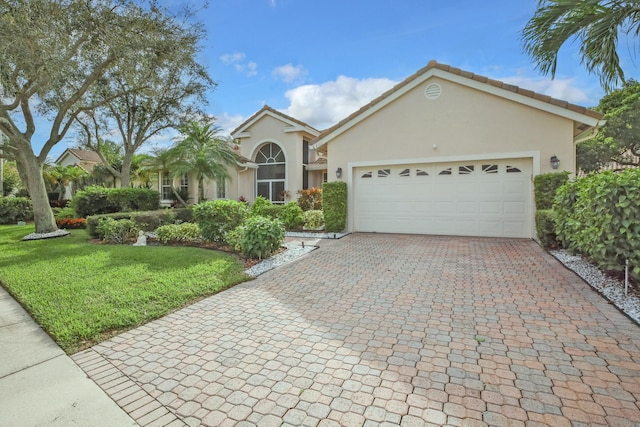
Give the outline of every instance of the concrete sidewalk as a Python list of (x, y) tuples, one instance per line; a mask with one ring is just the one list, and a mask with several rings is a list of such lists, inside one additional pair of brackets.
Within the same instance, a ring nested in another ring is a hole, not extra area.
[(6, 427), (21, 426), (105, 426), (137, 426), (135, 422), (82, 371), (34, 321), (29, 315), (4, 289), (0, 287), (0, 426)]

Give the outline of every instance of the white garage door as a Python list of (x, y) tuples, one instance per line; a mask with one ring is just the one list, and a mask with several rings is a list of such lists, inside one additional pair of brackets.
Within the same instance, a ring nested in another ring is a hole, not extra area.
[(502, 237), (531, 237), (531, 187), (532, 159), (513, 159), (447, 163), (365, 167), (355, 168), (353, 176), (354, 188), (354, 231), (375, 232)]

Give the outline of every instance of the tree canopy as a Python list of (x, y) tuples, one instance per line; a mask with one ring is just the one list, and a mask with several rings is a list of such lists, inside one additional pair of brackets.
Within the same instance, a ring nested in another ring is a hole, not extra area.
[(580, 46), (581, 61), (589, 72), (597, 74), (604, 89), (609, 92), (625, 79), (617, 50), (620, 33), (637, 37), (640, 32), (640, 0), (539, 0), (537, 9), (534, 15), (528, 22), (522, 32), (524, 49), (542, 73), (554, 76), (557, 70), (558, 56), (561, 47), (570, 41), (577, 40)]
[[(193, 34), (192, 27), (171, 15), (153, 2), (147, 3), (130, 0), (6, 0), (0, 3), (0, 85), (3, 93), (0, 99), (0, 129), (9, 139), (1, 147), (4, 156), (15, 160), (22, 179), (30, 194), (34, 209), (34, 219), (37, 233), (46, 233), (57, 229), (48, 200), (42, 172), (46, 159), (52, 148), (64, 138), (77, 120), (92, 114), (118, 99), (134, 93), (143, 93), (154, 86), (139, 76), (147, 76), (154, 69), (164, 70), (170, 64), (185, 34)], [(32, 143), (39, 116), (48, 120), (47, 136), (39, 153), (35, 152)], [(117, 87), (113, 80), (115, 76), (127, 76), (128, 85)]]
[(579, 168), (586, 172), (595, 171), (608, 163), (613, 162), (623, 165), (640, 166), (638, 159), (640, 155), (640, 83), (634, 80), (629, 80), (620, 88), (604, 96), (600, 101), (597, 110), (603, 112), (606, 123), (595, 138), (577, 145), (577, 163)]

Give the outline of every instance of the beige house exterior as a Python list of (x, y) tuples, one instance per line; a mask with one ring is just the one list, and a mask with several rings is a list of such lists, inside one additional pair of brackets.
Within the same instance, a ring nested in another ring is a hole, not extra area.
[(582, 107), (431, 61), (428, 65), (378, 98), (324, 132), (312, 141), (312, 149), (327, 152), (329, 176), (340, 169), (348, 188), (348, 231), (510, 237), (535, 237), (534, 221), (533, 176), (554, 171), (551, 162), (552, 157), (560, 161), (558, 170), (575, 171), (575, 144), (593, 136), (601, 124), (602, 114)]
[(539, 174), (562, 170), (575, 172), (575, 144), (594, 136), (602, 123), (602, 113), (432, 61), (428, 65), (332, 127), (321, 132), (301, 121), (265, 106), (232, 132), (231, 136), (239, 142), (239, 151), (244, 160), (232, 174), (234, 178), (225, 184), (225, 192), (217, 191), (216, 196), (253, 201), (259, 194), (277, 203), (296, 200), (300, 189), (319, 187), (326, 181), (340, 180), (346, 182), (348, 191), (348, 212), (347, 231), (530, 238), (535, 237), (533, 185), (533, 177)]

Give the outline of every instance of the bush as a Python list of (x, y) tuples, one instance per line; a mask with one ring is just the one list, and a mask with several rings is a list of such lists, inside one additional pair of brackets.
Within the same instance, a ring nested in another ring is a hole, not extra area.
[(59, 229), (64, 229), (86, 229), (86, 219), (82, 218), (62, 218), (60, 219), (56, 219), (56, 223)]
[(323, 212), (326, 232), (341, 232), (346, 228), (347, 214), (347, 186), (345, 182), (339, 181), (332, 182), (328, 182), (323, 185)]
[(536, 227), (538, 239), (543, 247), (548, 248), (556, 248), (558, 245), (556, 234), (554, 230), (555, 226), (555, 220), (554, 211), (550, 209), (545, 210), (537, 210), (535, 215)]
[(264, 207), (262, 210), (262, 216), (273, 219), (280, 219), (280, 217), (283, 211), (284, 207), (284, 205), (271, 205), (273, 206)]
[(127, 243), (132, 240), (137, 236), (139, 231), (135, 225), (134, 221), (127, 219), (116, 220), (112, 218), (107, 217), (105, 218), (101, 218), (98, 224), (97, 229), (98, 233), (102, 236), (103, 241), (114, 244), (120, 244)]
[(293, 230), (298, 229), (303, 226), (304, 222), (304, 212), (296, 202), (289, 202), (282, 207), (282, 210), (280, 215), (280, 219), (284, 226), (288, 230)]
[(245, 229), (245, 225), (240, 225), (226, 234), (226, 242), (234, 251), (238, 252), (242, 252), (242, 240), (244, 233)]
[(257, 216), (248, 219), (245, 225), (239, 228), (239, 244), (240, 250), (246, 257), (262, 259), (269, 256), (278, 250), (285, 236), (285, 231), (284, 227), (280, 221), (271, 219), (264, 217)]
[(176, 208), (171, 210), (170, 212), (172, 212), (174, 216), (174, 222), (177, 223), (189, 222), (193, 222), (193, 213), (191, 207), (188, 207), (184, 208)]
[(166, 208), (162, 210), (140, 212), (131, 212), (129, 218), (132, 219), (136, 224), (137, 228), (144, 231), (153, 231), (164, 225), (176, 223), (174, 211)]
[(78, 217), (75, 211), (70, 207), (66, 207), (62, 208), (53, 208), (54, 216), (56, 220), (64, 219), (69, 218), (76, 218)]
[(192, 207), (195, 222), (199, 225), (203, 239), (218, 243), (224, 243), (226, 234), (230, 231), (243, 224), (248, 215), (247, 209), (245, 204), (241, 202), (232, 200), (215, 200), (201, 203)]
[(562, 245), (571, 251), (584, 254), (604, 270), (623, 270), (627, 258), (633, 268), (632, 272), (633, 278), (640, 279), (640, 223), (637, 218), (637, 214), (640, 210), (640, 169), (627, 169), (619, 173), (608, 171), (587, 176), (568, 183), (559, 189), (553, 207), (556, 214), (556, 225), (555, 230)]
[(323, 229), (324, 225), (325, 225), (323, 213), (321, 210), (311, 210), (304, 212), (304, 228), (311, 230), (318, 230)]
[(301, 190), (298, 191), (299, 197), (297, 202), (303, 211), (316, 210), (322, 210), (323, 197), (322, 190), (313, 186), (311, 189)]
[(72, 200), (71, 205), (80, 217), (87, 217), (92, 215), (118, 212), (141, 211), (156, 210), (159, 206), (159, 193), (155, 190), (144, 188), (108, 188), (96, 186), (91, 186), (82, 191), (78, 191)]
[(33, 207), (30, 199), (22, 197), (0, 197), (0, 224), (14, 224), (18, 222), (33, 219)]
[(538, 175), (534, 178), (534, 189), (536, 209), (539, 210), (547, 210), (552, 208), (553, 202), (557, 191), (560, 187), (568, 182), (569, 172), (561, 172), (557, 173), (550, 173)]
[(177, 243), (192, 240), (196, 240), (200, 238), (200, 230), (197, 224), (185, 222), (185, 223), (164, 225), (158, 228), (155, 232), (159, 241), (163, 243)]
[(90, 235), (94, 238), (99, 238), (101, 237), (97, 231), (97, 227), (100, 219), (109, 217), (116, 220), (125, 219), (129, 219), (135, 222), (137, 229), (145, 231), (153, 231), (157, 228), (163, 225), (183, 222), (182, 218), (191, 218), (191, 209), (161, 209), (161, 210), (142, 212), (122, 212), (98, 215), (94, 215), (87, 218), (87, 229)]
[(258, 196), (251, 205), (249, 209), (249, 216), (264, 216), (263, 211), (273, 205), (271, 201), (261, 196)]
[(83, 190), (77, 192), (71, 202), (71, 206), (79, 217), (87, 217), (93, 215), (118, 212), (118, 206), (108, 198), (108, 188), (97, 186), (90, 186)]

